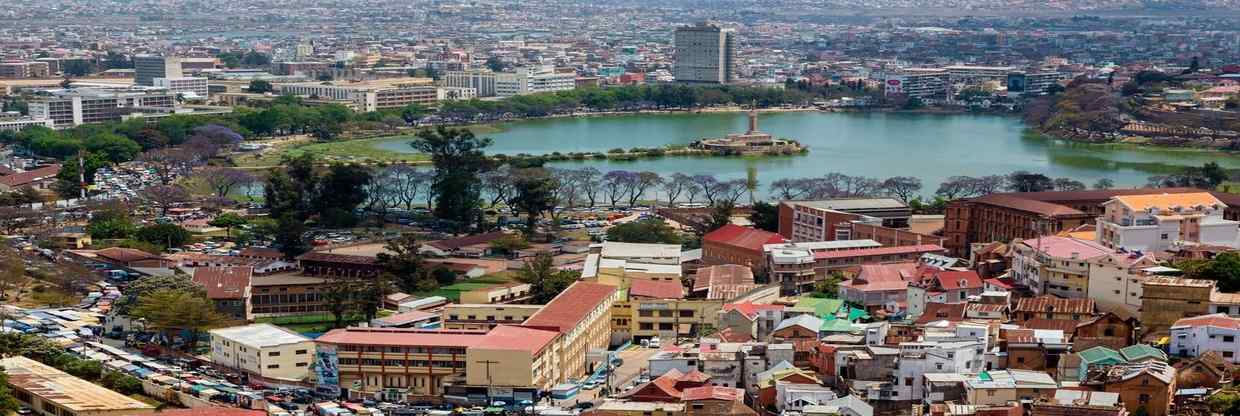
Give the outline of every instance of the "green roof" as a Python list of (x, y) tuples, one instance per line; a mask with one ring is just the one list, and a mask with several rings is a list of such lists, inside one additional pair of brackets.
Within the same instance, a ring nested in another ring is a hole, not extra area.
[(865, 310), (857, 308), (850, 307), (848, 315), (848, 319), (850, 322), (854, 322), (860, 319), (868, 319), (870, 316)]
[(1078, 353), (1082, 360), (1083, 364), (1118, 364), (1128, 362), (1118, 351), (1102, 346), (1097, 346)]
[(850, 333), (859, 329), (848, 321), (837, 319), (825, 321), (819, 331), (826, 332), (839, 332)]
[(1151, 357), (1165, 362), (1168, 358), (1165, 352), (1147, 344), (1137, 344), (1131, 346), (1125, 347), (1120, 350), (1120, 354), (1129, 361), (1135, 361)]
[(829, 320), (835, 319), (835, 313), (839, 311), (844, 304), (843, 300), (826, 298), (800, 297), (794, 307), (799, 308), (805, 307), (813, 309), (816, 316), (822, 319)]

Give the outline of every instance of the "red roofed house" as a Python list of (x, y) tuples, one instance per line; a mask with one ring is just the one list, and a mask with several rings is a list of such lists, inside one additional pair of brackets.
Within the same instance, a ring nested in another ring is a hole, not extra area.
[(728, 224), (703, 236), (702, 243), (702, 257), (704, 263), (710, 265), (733, 264), (751, 267), (756, 275), (764, 275), (766, 267), (763, 246), (767, 244), (778, 244), (784, 242), (784, 238), (779, 234), (757, 229)]
[(980, 276), (974, 271), (955, 271), (924, 268), (921, 280), (910, 282), (907, 293), (908, 315), (913, 318), (923, 313), (926, 303), (960, 303), (967, 302), (969, 297), (980, 295), (984, 289), (984, 283)]
[(719, 319), (719, 328), (725, 328), (737, 333), (746, 334), (755, 339), (765, 339), (783, 319), (784, 305), (764, 304), (755, 304), (748, 302), (732, 304), (724, 304), (722, 308), (723, 313)]
[(55, 178), (59, 173), (61, 169), (61, 165), (51, 165), (0, 177), (0, 191), (9, 192), (22, 188), (28, 187), (40, 190), (48, 189), (49, 185), (55, 182)]
[(845, 301), (864, 306), (869, 311), (881, 309), (891, 304), (905, 304), (907, 297), (907, 290), (909, 282), (919, 280), (921, 273), (917, 264), (913, 263), (899, 263), (897, 264), (868, 264), (860, 266), (860, 272), (853, 278), (840, 283), (839, 288), (840, 295)]
[(1171, 343), (1169, 347), (1170, 354), (1181, 357), (1198, 357), (1208, 351), (1218, 351), (1225, 360), (1234, 364), (1240, 361), (1240, 342), (1237, 342), (1240, 337), (1240, 318), (1234, 318), (1222, 313), (1179, 319), (1170, 328), (1170, 337)]
[(923, 314), (914, 322), (917, 324), (922, 325), (938, 321), (958, 322), (964, 320), (966, 311), (967, 303), (928, 303)]
[(697, 269), (694, 278), (692, 291), (697, 295), (709, 299), (721, 299), (726, 300), (733, 299), (760, 286), (755, 283), (752, 269), (748, 267), (734, 264), (727, 264), (714, 266), (704, 267)]
[(250, 300), (251, 296), (251, 286), (252, 268), (248, 266), (227, 266), (225, 267), (199, 267), (194, 269), (193, 282), (204, 287), (208, 298), (214, 303), (216, 311), (235, 320), (249, 320), (253, 317)]
[(639, 297), (655, 299), (680, 299), (684, 298), (684, 287), (679, 281), (665, 280), (635, 279), (630, 280), (629, 295), (632, 297)]
[(1090, 299), (1066, 299), (1047, 295), (1018, 299), (1013, 311), (1012, 318), (1018, 322), (1022, 322), (1037, 318), (1081, 321), (1093, 317), (1095, 310), (1095, 302)]
[(739, 388), (708, 385), (685, 389), (682, 393), (682, 400), (686, 405), (686, 413), (693, 415), (727, 415), (731, 416), (750, 415), (755, 415), (759, 414), (744, 404), (744, 390)]
[(111, 247), (95, 251), (94, 254), (97, 260), (103, 261), (117, 266), (128, 267), (167, 267), (170, 262), (161, 257), (141, 250), (118, 247)]
[(620, 396), (626, 400), (642, 402), (677, 402), (682, 400), (683, 394), (685, 390), (705, 386), (709, 380), (709, 375), (693, 370), (686, 374), (676, 369), (672, 369), (653, 380), (636, 387)]
[(559, 348), (559, 367), (561, 371), (555, 383), (579, 378), (592, 369), (587, 367), (586, 354), (592, 349), (604, 349), (610, 344), (611, 328), (611, 311), (613, 304), (620, 300), (620, 293), (615, 286), (589, 282), (579, 281), (574, 283), (554, 298), (521, 325), (525, 327), (558, 331), (562, 336)]

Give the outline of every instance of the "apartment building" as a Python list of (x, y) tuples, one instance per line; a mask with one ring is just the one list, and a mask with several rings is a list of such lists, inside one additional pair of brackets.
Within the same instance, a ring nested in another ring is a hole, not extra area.
[(472, 89), (477, 97), (493, 97), (497, 95), (496, 86), (496, 73), (489, 70), (481, 69), (476, 69), (472, 70), (446, 71), (443, 73), (439, 81), (439, 85), (457, 89)]
[(1054, 86), (1058, 85), (1060, 81), (1070, 79), (1071, 73), (1052, 71), (1044, 71), (1030, 72), (1019, 71), (1008, 74), (1006, 84), (1009, 95), (1030, 96), (1037, 96), (1049, 94)]
[(252, 276), (250, 293), (251, 311), (253, 317), (265, 317), (327, 312), (328, 304), (326, 295), (328, 290), (327, 280), (319, 277), (290, 274), (279, 274), (268, 276)]
[(211, 361), (215, 364), (273, 381), (298, 382), (308, 378), (310, 365), (315, 355), (315, 343), (310, 339), (280, 327), (268, 324), (254, 324), (248, 325), (210, 330), (211, 340)]
[(1047, 236), (1022, 240), (1012, 246), (1011, 276), (1014, 281), (1029, 288), (1035, 295), (1048, 294), (1068, 298), (1084, 298), (1089, 294), (1088, 287), (1090, 280), (1090, 260), (1111, 254), (1112, 250), (1093, 242), (1069, 237)]
[(0, 78), (9, 79), (42, 78), (47, 78), (51, 76), (52, 72), (47, 62), (33, 61), (25, 62), (0, 62)]
[(34, 96), (28, 102), (30, 116), (36, 119), (51, 119), (55, 128), (64, 128), (87, 124), (121, 121), (127, 114), (146, 111), (166, 111), (175, 107), (175, 95), (161, 89), (157, 90), (130, 89), (126, 90), (111, 90), (87, 88), (79, 88), (70, 90), (53, 90), (47, 95)]
[(1181, 319), (1209, 314), (1212, 295), (1215, 291), (1215, 282), (1210, 280), (1191, 279), (1164, 277), (1154, 277), (1143, 282), (1142, 301), (1140, 320), (1145, 334), (1162, 334)]
[(1197, 357), (1206, 352), (1213, 351), (1219, 353), (1222, 358), (1231, 363), (1240, 363), (1240, 318), (1232, 317), (1219, 313), (1180, 319), (1169, 328), (1170, 343), (1169, 347), (1170, 354), (1181, 357)]
[(895, 229), (908, 228), (911, 210), (906, 204), (892, 198), (842, 198), (829, 200), (809, 201), (782, 201), (779, 207), (779, 234), (794, 242), (809, 242), (847, 240), (858, 238), (853, 236), (847, 224), (853, 222), (861, 222)]
[(854, 383), (866, 387), (862, 393), (868, 400), (894, 402), (922, 402), (927, 396), (925, 374), (957, 374), (978, 372), (982, 367), (985, 345), (978, 338), (952, 338), (933, 341), (919, 342), (905, 342), (898, 345), (898, 356), (895, 369), (890, 380), (873, 383)]
[(586, 362), (586, 354), (592, 350), (607, 348), (610, 338), (612, 305), (620, 299), (616, 286), (580, 281), (573, 284), (550, 301), (543, 308), (526, 320), (522, 326), (529, 328), (554, 330), (561, 334), (559, 352), (560, 374), (554, 382), (557, 383), (581, 377), (590, 370)]
[(153, 80), (154, 86), (166, 89), (171, 93), (189, 98), (199, 98), (204, 99), (208, 97), (209, 90), (208, 83), (208, 79), (203, 77), (160, 77)]
[(988, 82), (996, 82), (1002, 84), (1006, 82), (1009, 74), (1016, 71), (1016, 67), (1004, 66), (953, 65), (942, 68), (947, 71), (951, 85), (979, 85)]
[(20, 117), (0, 117), (0, 131), (20, 131), (32, 127), (37, 126), (53, 128), (55, 125), (53, 120), (46, 118)]
[(495, 92), (497, 97), (508, 97), (540, 93), (572, 90), (576, 88), (576, 73), (561, 73), (552, 71), (538, 70), (531, 68), (519, 68), (513, 72), (503, 72), (495, 74)]
[(1097, 241), (1108, 247), (1147, 252), (1162, 251), (1183, 244), (1200, 244), (1230, 247), (1240, 247), (1240, 222), (1226, 219), (1224, 215), (1227, 206), (1212, 194), (1204, 192), (1170, 194), (1158, 193), (1115, 196), (1104, 204), (1104, 215), (1098, 219)]
[(541, 309), (542, 305), (476, 304), (449, 304), (440, 311), (442, 325), (443, 329), (460, 330), (469, 330), (486, 331), (500, 325), (520, 325)]
[(884, 95), (903, 95), (911, 98), (928, 99), (941, 99), (947, 97), (951, 78), (948, 70), (935, 68), (906, 68), (892, 74), (887, 75), (884, 80)]
[(487, 333), (476, 331), (376, 328), (353, 327), (331, 330), (315, 340), (321, 355), (336, 361), (338, 370), (338, 387), (349, 388), (349, 397), (359, 398), (381, 393), (384, 399), (394, 401), (443, 396), (446, 385), (463, 380), (467, 365), (467, 349), (479, 343)]
[(296, 83), (278, 83), (273, 86), (278, 94), (348, 102), (355, 111), (369, 112), (384, 109), (401, 108), (410, 104), (418, 104), (426, 106), (435, 106), (438, 100), (438, 91), (428, 80), (420, 78), (398, 78), (382, 80), (334, 83), (306, 82)]
[(1126, 253), (1113, 252), (1108, 254), (1089, 259), (1089, 268), (1088, 297), (1096, 301), (1100, 309), (1111, 311), (1124, 312), (1126, 316), (1139, 316), (1142, 305), (1143, 290), (1141, 285), (1147, 280), (1156, 276), (1159, 262), (1150, 254), (1130, 252)]
[(679, 27), (674, 31), (674, 42), (675, 52), (673, 70), (673, 76), (677, 82), (707, 84), (727, 84), (736, 81), (737, 43), (737, 35), (734, 29), (724, 28), (717, 24), (709, 22), (702, 22), (696, 25)]
[(136, 55), (131, 58), (134, 65), (135, 84), (142, 86), (155, 86), (155, 78), (175, 78), (184, 76), (180, 58), (154, 55)]
[(560, 348), (566, 346), (560, 342), (563, 334), (552, 330), (506, 325), (496, 327), (467, 349), (466, 383), (471, 386), (487, 386), (491, 391), (496, 388), (519, 389), (535, 392), (549, 392), (553, 386), (567, 379), (560, 372), (567, 370), (559, 360), (563, 357)]

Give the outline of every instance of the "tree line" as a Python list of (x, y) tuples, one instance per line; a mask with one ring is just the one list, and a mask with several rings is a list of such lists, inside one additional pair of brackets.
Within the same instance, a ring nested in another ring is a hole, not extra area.
[(633, 85), (602, 88), (585, 88), (563, 91), (516, 96), (497, 101), (476, 99), (441, 102), (438, 114), (443, 117), (462, 119), (497, 119), (507, 115), (522, 117), (534, 117), (583, 111), (625, 111), (679, 109), (692, 109), (728, 105), (755, 105), (759, 107), (770, 107), (788, 104), (803, 105), (823, 96), (825, 91), (785, 88), (742, 86), (698, 86), (658, 84), (654, 85)]

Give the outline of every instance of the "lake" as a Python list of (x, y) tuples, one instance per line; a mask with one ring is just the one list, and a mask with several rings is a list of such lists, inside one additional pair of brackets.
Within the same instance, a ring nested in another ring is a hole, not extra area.
[[(761, 114), (759, 128), (778, 137), (795, 139), (810, 147), (807, 155), (772, 157), (669, 157), (631, 161), (566, 161), (553, 164), (560, 167), (593, 166), (603, 171), (620, 169), (661, 173), (712, 174), (722, 179), (745, 178), (747, 166), (755, 166), (760, 182), (766, 185), (779, 178), (820, 176), (829, 172), (872, 177), (912, 176), (923, 179), (923, 194), (931, 194), (946, 177), (958, 175), (979, 176), (1025, 170), (1055, 177), (1068, 177), (1090, 184), (1101, 178), (1111, 178), (1119, 187), (1144, 185), (1148, 176), (1168, 173), (1182, 166), (1197, 166), (1213, 161), (1227, 168), (1240, 168), (1240, 157), (1220, 152), (1148, 148), (1126, 145), (1093, 145), (1044, 138), (1030, 133), (1018, 117), (968, 114), (934, 115), (930, 114), (789, 112)], [(658, 147), (670, 144), (683, 145), (702, 137), (716, 137), (746, 130), (746, 118), (744, 113), (709, 113), (701, 114), (650, 114), (526, 120), (500, 124), (501, 132), (484, 135), (495, 140), (489, 154), (544, 154), (554, 152), (605, 152), (611, 148)], [(407, 138), (395, 138), (375, 143), (381, 149), (411, 153)]]

